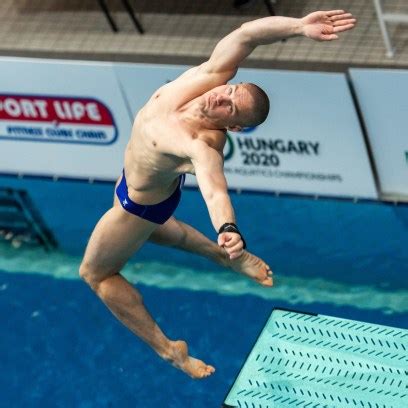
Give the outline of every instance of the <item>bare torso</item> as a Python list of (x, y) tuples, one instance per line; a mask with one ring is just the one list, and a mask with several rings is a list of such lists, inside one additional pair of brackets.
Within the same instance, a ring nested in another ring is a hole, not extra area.
[(220, 132), (201, 129), (193, 123), (185, 123), (182, 118), (182, 109), (175, 109), (171, 104), (167, 103), (169, 96), (165, 94), (172, 91), (165, 85), (154, 93), (148, 102), (138, 113), (135, 119), (130, 140), (125, 150), (124, 165), (128, 188), (129, 197), (137, 203), (151, 205), (162, 201), (171, 195), (177, 186), (179, 175), (185, 173), (194, 174), (194, 167), (190, 159), (185, 153), (185, 148), (193, 139), (198, 138), (212, 139), (215, 148), (222, 151), (225, 140), (219, 137)]

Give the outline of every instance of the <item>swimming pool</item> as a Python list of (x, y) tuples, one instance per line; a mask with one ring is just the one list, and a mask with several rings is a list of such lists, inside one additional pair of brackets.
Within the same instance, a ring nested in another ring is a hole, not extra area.
[(276, 287), (271, 289), (263, 288), (235, 273), (218, 269), (194, 268), (194, 259), (188, 265), (177, 262), (131, 262), (124, 273), (132, 283), (136, 283), (143, 294), (147, 307), (168, 336), (173, 339), (185, 339), (188, 343), (192, 354), (215, 366), (218, 371), (207, 380), (195, 381), (158, 359), (152, 351), (129, 332), (117, 321), (79, 278), (77, 273), (80, 257), (57, 252), (47, 253), (40, 249), (14, 249), (4, 242), (0, 246), (0, 311), (3, 327), (0, 343), (2, 370), (0, 376), (2, 395), (0, 406), (9, 407), (205, 407), (219, 407), (259, 333), (274, 307), (283, 307), (399, 327), (408, 328), (408, 289), (405, 278), (397, 289), (393, 284), (365, 284), (351, 285), (344, 279), (335, 280), (320, 276), (276, 274)]

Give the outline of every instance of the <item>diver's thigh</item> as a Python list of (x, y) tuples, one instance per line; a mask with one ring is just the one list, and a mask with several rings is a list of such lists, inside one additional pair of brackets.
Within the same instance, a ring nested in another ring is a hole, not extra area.
[(184, 236), (184, 231), (180, 227), (179, 223), (173, 215), (163, 224), (158, 226), (150, 236), (149, 241), (157, 244), (164, 245), (176, 245)]
[(113, 196), (113, 206), (120, 206), (120, 203), (116, 193), (116, 190), (121, 180), (122, 176), (120, 176), (117, 180), (115, 184), (115, 186)]
[(108, 272), (117, 273), (118, 271), (136, 251), (140, 248), (157, 226), (158, 225), (129, 213), (124, 210), (119, 206), (115, 206), (107, 211), (97, 224), (90, 238), (84, 257), (84, 263), (90, 266), (94, 269), (106, 270)]

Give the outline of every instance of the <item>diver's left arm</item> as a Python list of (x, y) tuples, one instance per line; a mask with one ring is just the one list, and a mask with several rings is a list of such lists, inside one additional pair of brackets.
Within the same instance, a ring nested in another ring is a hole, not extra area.
[(168, 108), (170, 106), (177, 110), (186, 103), (217, 86), (225, 84), (234, 77), (240, 65), (252, 52), (259, 44), (270, 44), (284, 38), (288, 38), (296, 36), (304, 36), (317, 41), (329, 41), (338, 39), (337, 33), (352, 29), (356, 21), (351, 14), (340, 10), (326, 12), (322, 11), (314, 12), (301, 19), (287, 17), (273, 16), (255, 20), (245, 23), (239, 28), (220, 40), (214, 49), (209, 60), (196, 67), (190, 69), (178, 78), (161, 88), (161, 96)]
[(258, 46), (264, 44), (270, 44), (280, 40), (298, 36), (304, 36), (317, 41), (332, 41), (338, 38), (338, 33), (352, 29), (356, 23), (356, 19), (351, 14), (341, 10), (333, 10), (331, 11), (318, 11), (310, 14), (301, 19), (279, 16), (274, 16), (258, 19), (242, 24), (242, 26), (225, 37), (217, 44), (209, 60), (204, 64), (206, 69), (211, 72), (230, 72), (235, 71), (243, 60)]
[[(218, 233), (221, 227), (227, 223), (236, 223), (234, 210), (228, 193), (226, 180), (223, 171), (223, 154), (200, 140), (194, 140), (191, 144), (189, 151), (189, 155), (193, 164), (198, 184), (207, 207), (213, 226)], [(244, 242), (239, 232), (221, 232), (218, 236), (218, 244), (225, 249), (231, 259), (235, 259), (242, 255), (244, 247)]]

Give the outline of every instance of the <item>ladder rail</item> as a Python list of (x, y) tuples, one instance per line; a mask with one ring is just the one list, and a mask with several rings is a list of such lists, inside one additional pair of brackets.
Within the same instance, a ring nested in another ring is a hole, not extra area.
[(40, 218), (35, 212), (34, 208), (30, 204), (28, 196), (24, 191), (16, 190), (9, 188), (0, 189), (0, 229), (6, 230), (16, 234), (22, 234), (27, 233), (32, 234), (37, 241), (48, 251), (56, 247), (56, 243), (52, 235), (42, 223)]
[(398, 13), (385, 13), (383, 9), (383, 4), (382, 0), (373, 0), (375, 9), (379, 23), (380, 28), (386, 49), (386, 56), (392, 59), (395, 55), (395, 47), (394, 47), (388, 30), (387, 23), (404, 23), (408, 24), (408, 14)]
[(30, 224), (32, 228), (44, 246), (44, 248), (48, 251), (55, 247), (55, 245), (52, 241), (47, 235), (36, 220), (27, 206), (24, 197), (23, 193), (19, 191), (13, 191), (13, 194), (16, 200), (20, 205), (23, 212)]

